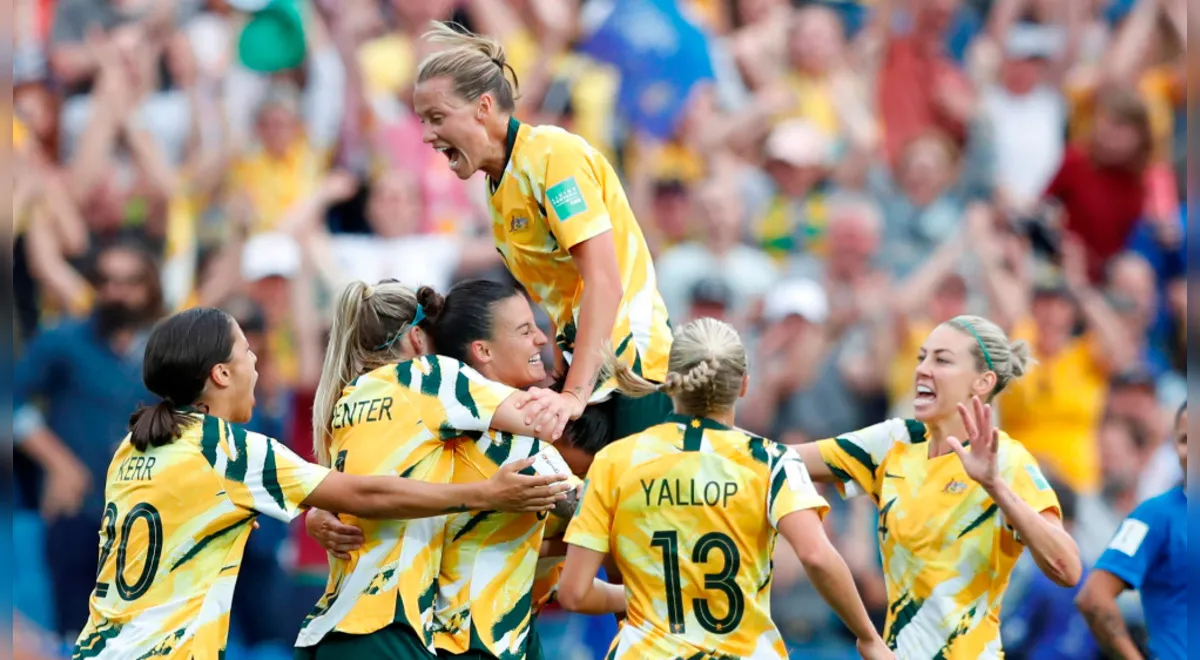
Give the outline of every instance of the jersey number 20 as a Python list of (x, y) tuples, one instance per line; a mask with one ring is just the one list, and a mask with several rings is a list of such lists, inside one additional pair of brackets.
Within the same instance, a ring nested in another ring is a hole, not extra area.
[[(720, 573), (704, 574), (704, 590), (709, 591), (721, 591), (728, 600), (729, 606), (725, 616), (717, 618), (710, 607), (708, 598), (693, 598), (692, 603), (696, 618), (703, 629), (715, 634), (728, 634), (738, 626), (744, 613), (744, 594), (736, 582), (736, 576), (740, 566), (740, 554), (736, 545), (728, 535), (718, 532), (711, 532), (702, 536), (694, 546), (691, 559), (693, 563), (703, 564), (708, 562), (711, 551), (718, 551), (723, 555), (724, 565)], [(678, 535), (677, 531), (658, 531), (653, 534), (651, 544), (662, 551), (669, 623), (672, 634), (684, 634), (686, 629), (680, 573)]]
[[(133, 507), (125, 516), (120, 526), (121, 539), (117, 549), (115, 573), (115, 582), (118, 593), (123, 600), (130, 601), (138, 599), (148, 591), (156, 574), (163, 549), (163, 528), (160, 514), (154, 506), (148, 503), (142, 502)], [(132, 584), (126, 581), (125, 574), (129, 538), (134, 526), (139, 520), (143, 520), (147, 527), (147, 555), (141, 573)], [(116, 540), (118, 510), (116, 504), (110, 502), (106, 506), (103, 519), (105, 541), (100, 554), (98, 571), (102, 570)]]

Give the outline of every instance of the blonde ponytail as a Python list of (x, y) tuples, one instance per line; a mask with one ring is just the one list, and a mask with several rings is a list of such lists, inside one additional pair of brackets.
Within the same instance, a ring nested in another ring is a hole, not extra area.
[(456, 95), (466, 100), (474, 101), (484, 94), (491, 94), (501, 110), (511, 113), (515, 110), (515, 102), (519, 97), (519, 85), (515, 70), (507, 61), (505, 51), (498, 41), (490, 37), (473, 33), (449, 23), (435, 21), (422, 38), (431, 43), (446, 44), (448, 48), (431, 54), (420, 63), (417, 76), (417, 84), (436, 78), (449, 77), (453, 81)]
[(319, 383), (313, 404), (313, 449), (318, 462), (326, 467), (332, 465), (329, 447), (332, 440), (332, 421), (336, 405), (346, 387), (360, 376), (384, 365), (406, 359), (405, 342), (398, 340), (408, 329), (415, 317), (418, 304), (414, 292), (395, 281), (383, 282), (373, 286), (357, 280), (347, 286), (338, 299)]
[(607, 347), (602, 377), (615, 379), (619, 391), (626, 396), (641, 397), (657, 392), (663, 392), (672, 398), (679, 413), (695, 416), (704, 416), (731, 410), (740, 396), (743, 379), (747, 372), (747, 360), (744, 347), (736, 331), (726, 323), (710, 318), (700, 318), (686, 325), (676, 334), (669, 357), (668, 374), (662, 384), (653, 383), (636, 374), (628, 364), (620, 360), (611, 349)]
[(996, 376), (996, 384), (989, 396), (989, 401), (1002, 392), (1012, 383), (1024, 376), (1036, 363), (1031, 353), (1030, 346), (1024, 340), (1010, 341), (1003, 329), (993, 322), (982, 317), (971, 315), (960, 315), (946, 322), (946, 324), (972, 339), (971, 353), (977, 370), (981, 372), (991, 370)]

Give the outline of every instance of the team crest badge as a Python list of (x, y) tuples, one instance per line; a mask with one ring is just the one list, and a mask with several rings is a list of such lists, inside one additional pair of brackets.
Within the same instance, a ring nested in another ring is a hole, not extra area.
[(529, 225), (528, 218), (517, 216), (512, 218), (510, 226), (510, 231), (518, 231), (526, 229)]
[(943, 492), (945, 494), (950, 494), (954, 495), (963, 493), (967, 489), (967, 485), (963, 482), (953, 479), (944, 487)]

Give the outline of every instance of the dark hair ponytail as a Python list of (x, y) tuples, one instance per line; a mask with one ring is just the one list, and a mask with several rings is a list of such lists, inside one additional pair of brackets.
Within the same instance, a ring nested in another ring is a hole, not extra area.
[(152, 446), (156, 447), (165, 445), (180, 437), (189, 418), (187, 414), (180, 411), (171, 403), (164, 400), (152, 406), (141, 406), (130, 416), (129, 427), (131, 444), (139, 451), (145, 451)]
[(421, 326), (430, 328), (436, 325), (444, 310), (447, 299), (431, 287), (427, 286), (421, 286), (416, 293), (416, 297), (424, 312), (426, 321)]
[[(466, 364), (470, 355), (470, 344), (475, 341), (493, 339), (495, 305), (514, 296), (523, 294), (512, 283), (478, 279), (464, 281), (453, 286), (445, 297), (438, 296), (436, 310), (429, 309), (429, 305), (422, 301), (427, 316), (431, 321), (427, 330), (437, 352)], [(417, 293), (419, 301), (425, 287)]]
[(129, 424), (130, 442), (139, 451), (168, 444), (181, 437), (187, 425), (194, 421), (189, 409), (202, 396), (213, 366), (231, 360), (234, 340), (234, 320), (226, 313), (216, 308), (195, 308), (174, 315), (159, 322), (152, 331), (146, 346), (143, 364), (143, 382), (148, 390), (162, 399), (157, 404), (141, 407), (131, 415)]

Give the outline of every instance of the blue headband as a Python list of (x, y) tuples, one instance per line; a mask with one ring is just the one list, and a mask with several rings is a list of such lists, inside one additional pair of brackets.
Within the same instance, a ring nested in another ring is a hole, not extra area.
[(417, 303), (413, 319), (409, 322), (404, 324), (384, 343), (376, 347), (374, 351), (380, 351), (388, 349), (409, 329), (416, 326), (423, 321), (426, 317), (423, 307), (420, 303)]

